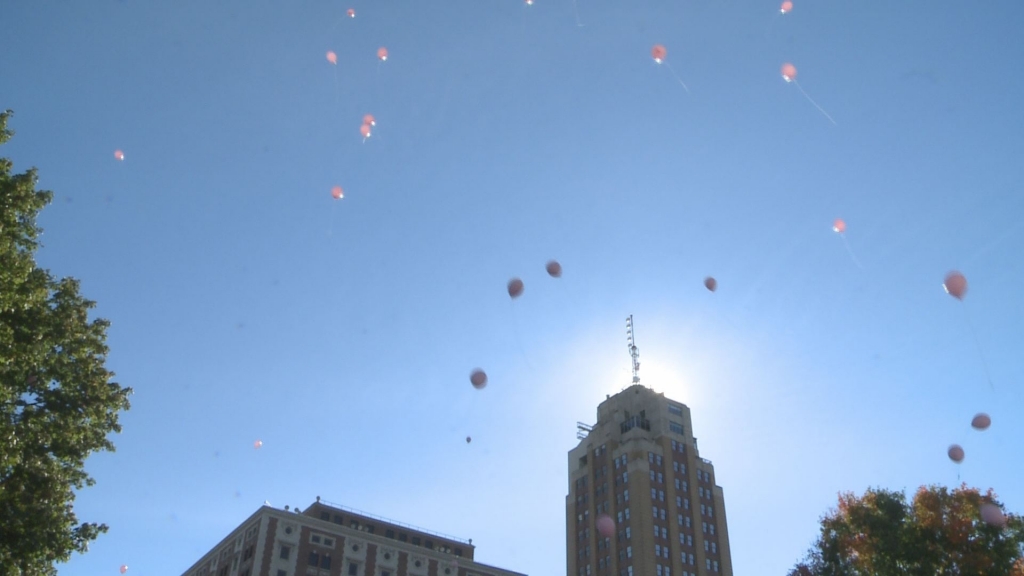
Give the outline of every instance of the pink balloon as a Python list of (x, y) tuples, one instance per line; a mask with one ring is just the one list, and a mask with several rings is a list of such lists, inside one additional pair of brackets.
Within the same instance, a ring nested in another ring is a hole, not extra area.
[(120, 572), (121, 574), (125, 574), (128, 570), (128, 566), (126, 565), (122, 565), (120, 568)]
[(790, 0), (786, 0), (781, 4), (780, 11), (783, 15), (793, 10), (793, 4)]
[(971, 423), (972, 427), (978, 430), (985, 430), (989, 428), (991, 424), (991, 418), (987, 414), (983, 413), (979, 413), (973, 418)]
[(947, 292), (948, 293), (959, 300), (962, 300), (967, 290), (967, 282), (965, 276), (961, 273), (957, 271), (952, 271), (945, 276), (944, 287)]
[(552, 260), (547, 263), (546, 268), (547, 273), (552, 277), (559, 278), (562, 274), (562, 268), (560, 264), (556, 261)]
[(335, 199), (342, 199), (344, 196), (343, 189), (339, 186), (334, 186), (331, 191), (332, 197)]
[(262, 447), (263, 443), (261, 440), (258, 440), (254, 442), (254, 449), (258, 449)]
[(711, 277), (707, 277), (704, 282), (705, 288), (712, 292), (714, 292), (717, 288), (717, 282), (715, 278)]
[(521, 279), (517, 278), (513, 278), (513, 279), (509, 281), (507, 288), (508, 288), (508, 293), (512, 298), (516, 298), (522, 295), (524, 289), (524, 285)]
[(597, 529), (600, 535), (605, 538), (613, 538), (615, 531), (615, 522), (608, 514), (601, 514), (597, 519), (596, 526), (597, 524)]
[(954, 444), (949, 447), (948, 452), (948, 456), (953, 462), (959, 463), (963, 461), (965, 454), (963, 448), (956, 444)]
[(487, 381), (487, 375), (483, 370), (479, 369), (475, 369), (471, 374), (471, 384), (477, 389), (482, 389), (486, 387)]
[(123, 161), (125, 156), (122, 150), (118, 149), (119, 150), (115, 150), (114, 155), (115, 159), (119, 161)]
[(983, 520), (990, 525), (1000, 527), (1004, 526), (1006, 522), (1006, 519), (999, 507), (994, 504), (986, 503), (981, 506), (980, 511)]
[(797, 69), (793, 64), (789, 63), (785, 63), (781, 68), (781, 74), (783, 78), (786, 82), (790, 82), (796, 79), (797, 73)]
[(332, 64), (336, 64), (337, 62), (337, 55), (332, 51), (327, 51), (326, 56), (327, 60)]

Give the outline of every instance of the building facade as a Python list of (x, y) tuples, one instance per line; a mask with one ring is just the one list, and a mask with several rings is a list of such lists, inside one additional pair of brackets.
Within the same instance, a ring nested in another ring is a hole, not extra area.
[[(692, 428), (689, 408), (637, 383), (599, 404), (596, 425), (578, 424), (580, 444), (569, 452), (569, 488), (566, 503), (567, 535), (567, 576), (733, 576), (722, 487), (717, 485), (712, 462), (700, 457)], [(614, 523), (614, 531), (606, 538), (599, 533), (598, 518), (605, 514), (612, 520), (604, 522), (606, 529)]]
[(474, 559), (475, 548), (472, 542), (410, 526), (337, 505), (322, 502), (318, 496), (316, 502), (303, 512), (276, 509), (265, 504), (181, 576), (525, 576), (518, 573), (477, 563)]

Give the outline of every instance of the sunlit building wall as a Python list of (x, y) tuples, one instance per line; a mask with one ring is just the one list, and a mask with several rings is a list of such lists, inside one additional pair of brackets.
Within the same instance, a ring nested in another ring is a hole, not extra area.
[(425, 530), (322, 501), (318, 499), (302, 513), (263, 506), (185, 572), (181, 576), (523, 576), (518, 573), (474, 562), (473, 542)]
[[(733, 576), (723, 492), (716, 484), (713, 464), (700, 456), (692, 429), (689, 408), (637, 383), (599, 404), (596, 425), (579, 424), (579, 445), (569, 452), (569, 488), (566, 503), (567, 535), (567, 576)], [(606, 513), (614, 522), (614, 534), (609, 539), (599, 535), (597, 518)]]

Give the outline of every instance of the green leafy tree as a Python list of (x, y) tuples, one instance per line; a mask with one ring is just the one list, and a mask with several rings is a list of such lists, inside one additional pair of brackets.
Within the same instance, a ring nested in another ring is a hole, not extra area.
[[(118, 412), (129, 409), (130, 390), (110, 381), (114, 374), (105, 368), (107, 320), (88, 320), (88, 311), (96, 305), (79, 294), (79, 283), (72, 278), (54, 279), (49, 272), (36, 266), (34, 255), (41, 230), (36, 224), (37, 213), (52, 201), (52, 192), (35, 190), (36, 170), (12, 175), (13, 162), (0, 157), (0, 575), (56, 575), (55, 562), (66, 562), (73, 552), (83, 552), (108, 526), (92, 523), (79, 524), (72, 508), (76, 490), (95, 483), (84, 471), (84, 461), (93, 451), (114, 450), (109, 434), (120, 431)], [(0, 113), (0, 144), (6, 143), (14, 134), (6, 127), (11, 111)]]
[[(1024, 576), (1024, 521), (1018, 515), (1006, 514), (990, 488), (984, 495), (976, 489), (963, 485), (953, 490), (938, 486), (921, 487), (908, 504), (904, 493), (871, 488), (860, 498), (851, 493), (840, 494), (838, 508), (829, 512), (821, 521), (821, 534), (805, 559), (789, 572), (789, 576)], [(983, 518), (982, 507), (988, 507), (996, 518)]]

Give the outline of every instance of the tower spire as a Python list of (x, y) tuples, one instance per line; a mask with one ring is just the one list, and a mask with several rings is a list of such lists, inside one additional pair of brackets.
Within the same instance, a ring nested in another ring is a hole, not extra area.
[(627, 327), (627, 336), (628, 348), (632, 361), (632, 380), (633, 384), (638, 384), (640, 380), (638, 373), (640, 366), (638, 349), (636, 345), (633, 330), (633, 316), (631, 315), (626, 319)]

